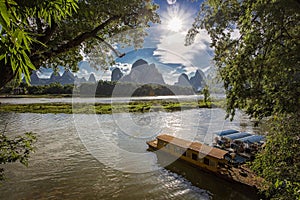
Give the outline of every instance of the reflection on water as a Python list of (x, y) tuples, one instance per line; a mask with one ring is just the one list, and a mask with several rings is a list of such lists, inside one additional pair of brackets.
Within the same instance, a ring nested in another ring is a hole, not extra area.
[[(97, 115), (37, 114), (30, 114), (0, 113), (0, 129), (4, 129), (6, 123), (6, 132), (14, 134), (18, 134), (28, 131), (36, 132), (38, 139), (36, 152), (31, 156), (28, 169), (17, 163), (6, 165), (6, 172), (7, 180), (0, 188), (0, 199), (128, 199), (254, 199), (243, 188), (233, 187), (230, 183), (179, 162), (175, 162), (166, 169), (162, 167), (155, 153), (147, 152), (146, 141), (154, 137), (157, 131), (202, 141), (208, 141), (212, 136), (208, 132), (219, 129), (234, 128), (243, 131), (253, 132), (252, 125), (244, 116), (240, 115), (238, 120), (232, 122), (224, 121), (224, 112), (218, 109), (212, 110), (201, 109), (179, 112), (156, 114), (158, 113), (130, 114), (129, 118), (128, 127), (124, 128), (124, 121), (116, 123), (120, 118), (124, 118), (123, 114), (105, 115)], [(150, 134), (143, 132), (136, 136), (130, 133), (130, 122), (137, 125), (132, 127), (132, 132), (137, 133), (148, 125), (148, 130), (152, 127), (159, 126)], [(150, 171), (146, 173), (130, 173), (122, 171), (122, 167), (127, 170)], [(120, 153), (120, 149), (125, 152), (130, 152), (137, 156), (125, 157)], [(118, 149), (105, 145), (108, 141)], [(116, 165), (114, 166), (107, 165), (107, 162)], [(162, 120), (157, 124), (155, 120)], [(176, 173), (181, 172), (182, 176)]]
[[(259, 199), (256, 193), (255, 189), (250, 188), (236, 183), (230, 183), (227, 181), (217, 177), (212, 174), (203, 172), (200, 169), (190, 165), (183, 161), (177, 160), (165, 168), (175, 173), (179, 174), (191, 182), (191, 184), (199, 188), (209, 191), (210, 195), (214, 200), (235, 199)], [(166, 158), (166, 155), (161, 155), (157, 154), (159, 158), (159, 163), (165, 162)]]

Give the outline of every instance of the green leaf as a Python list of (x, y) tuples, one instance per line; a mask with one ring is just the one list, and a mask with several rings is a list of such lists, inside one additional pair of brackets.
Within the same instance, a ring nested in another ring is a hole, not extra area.
[(6, 54), (2, 54), (1, 56), (0, 54), (0, 60), (1, 60), (6, 57)]
[(5, 27), (10, 27), (10, 16), (6, 7), (5, 3), (2, 1), (0, 3), (0, 12), (2, 17), (5, 22), (6, 23), (2, 25)]

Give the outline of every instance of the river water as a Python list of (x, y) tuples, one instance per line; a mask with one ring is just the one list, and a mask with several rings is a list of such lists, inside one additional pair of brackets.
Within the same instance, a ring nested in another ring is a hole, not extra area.
[[(44, 103), (127, 103), (133, 101), (138, 101), (159, 100), (175, 100), (179, 102), (184, 101), (196, 101), (200, 99), (203, 99), (203, 95), (174, 95), (172, 96), (156, 96), (134, 97), (82, 97), (77, 97), (47, 98), (48, 97), (43, 98), (37, 97), (39, 98), (14, 98), (0, 97), (0, 103), (9, 104), (23, 104)], [(215, 99), (220, 99), (225, 97), (225, 95), (219, 94), (214, 94), (210, 96), (214, 98)]]
[[(0, 102), (5, 104), (9, 103), (10, 104), (24, 104), (43, 103), (113, 103), (111, 102), (120, 103), (126, 103), (132, 101), (137, 101), (158, 100), (168, 100), (187, 101), (191, 101), (198, 100), (204, 97), (202, 96), (204, 95), (176, 95), (172, 96), (156, 96), (134, 97), (100, 97), (102, 98), (94, 97), (77, 97), (47, 98), (14, 98), (0, 97)], [(215, 98), (220, 98), (225, 96), (220, 95)]]
[(19, 163), (5, 165), (6, 180), (0, 188), (0, 199), (132, 199), (233, 199), (246, 200), (257, 199), (254, 191), (236, 184), (230, 183), (179, 161), (175, 161), (166, 166), (159, 161), (155, 153), (147, 151), (146, 141), (154, 138), (157, 134), (166, 133), (187, 139), (209, 143), (213, 140), (213, 132), (230, 128), (254, 133), (258, 131), (246, 117), (239, 113), (234, 121), (224, 120), (225, 112), (220, 109), (194, 109), (175, 112), (124, 113), (108, 115), (62, 114), (4, 113), (0, 113), (0, 130), (4, 129), (11, 134), (19, 134), (29, 131), (36, 133), (38, 139), (35, 153), (31, 156), (28, 169)]

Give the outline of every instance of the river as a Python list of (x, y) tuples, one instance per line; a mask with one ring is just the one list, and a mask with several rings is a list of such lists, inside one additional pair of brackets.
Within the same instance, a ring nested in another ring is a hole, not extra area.
[(38, 138), (35, 153), (30, 157), (28, 169), (19, 163), (5, 165), (6, 180), (0, 188), (0, 199), (134, 199), (214, 199), (219, 200), (230, 199), (249, 200), (258, 198), (253, 191), (236, 184), (230, 183), (179, 161), (175, 161), (168, 166), (162, 165), (153, 152), (148, 152), (146, 142), (161, 133), (166, 133), (187, 139), (209, 143), (213, 138), (213, 132), (230, 128), (254, 133), (258, 131), (246, 117), (239, 113), (234, 121), (224, 120), (225, 112), (220, 109), (194, 109), (176, 112), (124, 113), (110, 115), (64, 114), (2, 113), (0, 113), (0, 129), (3, 130), (5, 126), (8, 133), (19, 134), (29, 131), (35, 132)]

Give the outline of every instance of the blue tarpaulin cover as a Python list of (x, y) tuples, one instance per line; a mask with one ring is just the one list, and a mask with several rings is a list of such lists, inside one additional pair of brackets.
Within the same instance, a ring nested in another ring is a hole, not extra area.
[(250, 133), (240, 132), (241, 133), (236, 133), (224, 136), (224, 138), (227, 138), (233, 140), (249, 136), (251, 136), (251, 134)]
[(236, 140), (241, 141), (247, 143), (252, 143), (259, 142), (265, 139), (264, 138), (264, 137), (260, 135), (253, 135), (249, 136), (238, 139)]
[(226, 131), (221, 131), (217, 133), (217, 135), (222, 136), (228, 135), (240, 132), (236, 130), (224, 130)]

